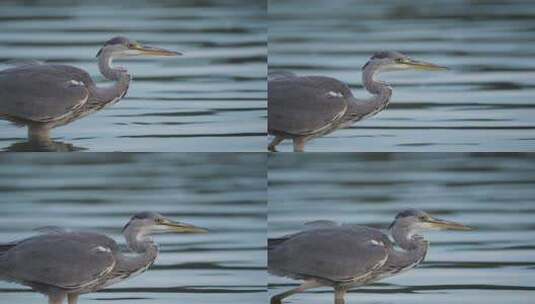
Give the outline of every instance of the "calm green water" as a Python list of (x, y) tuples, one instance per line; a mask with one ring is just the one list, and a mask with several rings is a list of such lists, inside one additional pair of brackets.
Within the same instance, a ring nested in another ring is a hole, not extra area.
[[(399, 211), (409, 207), (422, 209), (435, 216), (460, 222), (473, 226), (476, 230), (468, 232), (440, 232), (424, 233), (431, 244), (427, 257), (422, 266), (405, 273), (348, 293), (347, 303), (532, 303), (535, 295), (534, 249), (535, 237), (533, 221), (535, 214), (535, 157), (531, 155), (429, 154), (414, 153), (404, 154), (330, 154), (299, 155), (287, 154), (269, 155), (268, 236), (275, 237), (300, 230), (305, 222), (322, 219), (373, 226), (386, 229)], [(325, 304), (333, 302), (332, 289), (316, 289), (315, 291), (292, 297), (287, 303)], [(298, 285), (294, 281), (269, 275), (270, 296)]]
[[(535, 1), (474, 1), (452, 0), (413, 1), (358, 0), (269, 0), (269, 70), (289, 70), (301, 75), (326, 75), (344, 81), (352, 87), (355, 96), (362, 98), (367, 97), (361, 85), (361, 68), (373, 53), (380, 50), (398, 50), (416, 59), (426, 60), (450, 67), (449, 72), (405, 72), (387, 73), (379, 77), (393, 86), (393, 96), (389, 107), (378, 115), (358, 123), (352, 127), (313, 141), (307, 145), (307, 151), (468, 151), (535, 151), (535, 106)], [(282, 151), (290, 151), (290, 143), (281, 146)]]
[[(107, 83), (98, 71), (95, 55), (105, 41), (116, 35), (123, 35), (141, 42), (184, 52), (184, 57), (132, 59), (117, 62), (129, 70), (134, 77), (126, 98), (117, 104), (71, 124), (54, 130), (54, 141), (60, 143), (57, 148), (91, 151), (154, 151), (158, 152), (181, 151), (259, 151), (265, 149), (266, 118), (266, 1), (231, 0), (185, 1), (158, 0), (154, 1), (62, 1), (49, 1), (1, 1), (0, 6), (0, 70), (9, 67), (1, 62), (9, 60), (35, 60), (74, 65), (87, 70), (102, 86)], [(27, 150), (25, 129), (15, 127), (4, 121), (0, 121), (0, 148), (6, 150)]]
[[(51, 225), (101, 232), (112, 237), (121, 245), (126, 244), (120, 230), (134, 213), (144, 210), (157, 211), (171, 218), (208, 228), (211, 233), (200, 235), (157, 235), (154, 240), (160, 245), (160, 255), (153, 267), (147, 272), (99, 292), (82, 296), (79, 303), (135, 303), (174, 304), (265, 303), (265, 270), (266, 205), (265, 198), (265, 156), (260, 154), (131, 154), (92, 154), (52, 155), (37, 158), (33, 155), (0, 155), (0, 243), (30, 236), (35, 228)], [(23, 286), (0, 281), (0, 303), (40, 304), (47, 302), (45, 298)]]

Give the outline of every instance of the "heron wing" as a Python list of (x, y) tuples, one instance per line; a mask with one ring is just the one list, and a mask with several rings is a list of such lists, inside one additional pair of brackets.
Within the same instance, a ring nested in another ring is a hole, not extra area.
[(103, 235), (92, 233), (56, 233), (36, 236), (22, 241), (7, 251), (6, 263), (8, 276), (15, 281), (24, 282), (29, 282), (48, 285), (66, 289), (76, 289), (92, 284), (112, 271), (115, 264), (114, 254), (118, 251), (117, 244), (111, 239)]
[(343, 226), (303, 231), (288, 237), (285, 241), (279, 241), (268, 253), (268, 270), (272, 273), (297, 279), (317, 278), (337, 282), (353, 280), (366, 276), (383, 265), (386, 261), (388, 256), (387, 251), (388, 242), (387, 236), (375, 229), (354, 225), (356, 226)]
[(0, 114), (19, 119), (40, 122), (46, 122), (60, 119), (81, 106), (87, 101), (89, 94), (86, 84), (87, 78), (90, 78), (85, 71), (72, 67), (61, 65), (25, 65), (0, 71)]
[(347, 98), (352, 95), (350, 90), (347, 85), (333, 78), (314, 76), (308, 77), (278, 77), (268, 82), (268, 128), (271, 134), (283, 133), (294, 135), (307, 135), (316, 133), (328, 128), (335, 122), (342, 117), (347, 109)]

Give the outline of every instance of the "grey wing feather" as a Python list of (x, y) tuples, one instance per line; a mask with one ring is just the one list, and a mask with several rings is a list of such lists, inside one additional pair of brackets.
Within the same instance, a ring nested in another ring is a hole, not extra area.
[(28, 60), (12, 59), (14, 60), (10, 60), (3, 62), (3, 63), (7, 65), (17, 66), (34, 65), (40, 65), (45, 64), (44, 62), (36, 60)]
[[(315, 221), (304, 222), (305, 230), (312, 230), (322, 228), (329, 228), (338, 227), (341, 225), (340, 224), (334, 221), (326, 220), (313, 220)], [(295, 234), (293, 233), (291, 234), (285, 235), (279, 238), (272, 240), (286, 240), (294, 236)]]
[(0, 72), (0, 114), (6, 115), (19, 119), (40, 122), (46, 122), (59, 119), (70, 113), (84, 104), (90, 95), (85, 82), (89, 77), (85, 71), (72, 67), (60, 65), (25, 65), (1, 71)]
[(118, 249), (117, 244), (111, 239), (103, 235), (92, 233), (57, 233), (38, 236), (21, 241), (15, 246), (8, 250), (4, 259), (4, 266), (7, 266), (7, 277), (14, 281), (44, 284), (66, 289), (73, 289), (80, 288), (93, 283), (101, 277), (111, 272), (115, 264), (114, 254)]
[(70, 230), (62, 227), (50, 225), (51, 226), (45, 226), (34, 229), (35, 231), (43, 233), (61, 233), (70, 232)]
[(317, 278), (337, 282), (354, 280), (367, 275), (384, 264), (388, 256), (387, 252), (388, 238), (378, 230), (354, 225), (356, 226), (342, 226), (334, 228), (327, 228), (305, 231), (295, 234), (268, 251), (268, 270), (272, 273), (297, 279)]
[(0, 255), (4, 253), (8, 250), (14, 247), (15, 245), (16, 247), (16, 243), (14, 242), (10, 243), (0, 243)]
[(268, 129), (271, 134), (284, 133), (292, 135), (307, 135), (317, 133), (328, 128), (343, 116), (348, 107), (346, 99), (352, 95), (350, 90), (344, 83), (332, 78), (316, 76), (308, 77), (290, 77), (276, 78), (268, 82)]
[(308, 229), (325, 228), (332, 227), (337, 227), (339, 224), (333, 221), (327, 220), (316, 220), (314, 221), (306, 222), (304, 226)]
[(295, 73), (287, 71), (268, 71), (268, 80), (272, 80), (290, 77), (296, 77), (297, 75)]
[[(339, 226), (339, 224), (333, 221), (325, 220), (317, 220), (313, 221), (307, 222), (304, 225), (306, 230), (310, 229), (311, 230), (321, 228), (330, 228)], [(268, 238), (268, 249), (270, 250), (281, 244), (294, 236), (296, 234), (289, 234), (278, 238)]]

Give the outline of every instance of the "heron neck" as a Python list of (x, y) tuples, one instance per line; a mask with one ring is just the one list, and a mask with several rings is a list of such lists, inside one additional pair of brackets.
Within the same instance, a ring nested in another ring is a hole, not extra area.
[(391, 96), (392, 91), (391, 87), (382, 81), (376, 80), (375, 77), (380, 71), (380, 65), (369, 63), (371, 64), (367, 64), (363, 71), (362, 76), (362, 80), (363, 84), (367, 91), (374, 95), (377, 95), (377, 100), (384, 103), (387, 103)]
[(392, 237), (398, 246), (406, 251), (413, 252), (417, 252), (422, 253), (424, 256), (428, 247), (428, 242), (422, 236), (417, 234), (410, 228), (405, 226), (394, 224), (391, 230)]
[(99, 69), (101, 73), (106, 79), (113, 80), (119, 80), (127, 75), (126, 70), (119, 68), (115, 68), (112, 66), (113, 56), (112, 52), (108, 50), (103, 50), (99, 56)]
[(372, 63), (368, 63), (363, 70), (363, 83), (365, 87), (373, 95), (371, 98), (363, 100), (357, 99), (352, 97), (349, 103), (349, 107), (347, 111), (347, 120), (346, 124), (350, 125), (354, 122), (363, 119), (363, 118), (372, 116), (384, 109), (388, 105), (392, 92), (391, 88), (383, 82), (374, 79), (374, 75), (379, 71), (379, 67)]
[(132, 252), (123, 258), (120, 265), (122, 269), (126, 269), (133, 272), (143, 268), (148, 268), (154, 262), (157, 257), (159, 252), (158, 247), (154, 242), (152, 238), (147, 234), (149, 232), (137, 227), (127, 227), (124, 232), (125, 240), (126, 238), (127, 245)]
[(125, 69), (119, 68), (113, 68), (112, 63), (113, 57), (110, 51), (104, 50), (99, 56), (99, 69), (102, 75), (107, 79), (116, 81), (113, 85), (102, 87), (94, 88), (93, 93), (96, 98), (104, 103), (107, 103), (114, 100), (117, 100), (125, 94), (128, 89), (131, 77)]
[(139, 274), (148, 269), (155, 261), (159, 253), (158, 247), (155, 243), (151, 242), (146, 245), (142, 251), (138, 247), (135, 251), (134, 248), (135, 253), (124, 253), (120, 255), (118, 259), (116, 268), (118, 273), (123, 274), (127, 274), (127, 278), (133, 275)]
[(143, 229), (138, 227), (131, 227), (130, 225), (125, 228), (124, 232), (124, 236), (126, 240), (128, 246), (133, 252), (140, 253), (144, 253), (149, 250), (156, 246), (152, 238), (149, 234), (149, 231)]
[(398, 246), (404, 250), (402, 251), (394, 251), (389, 259), (389, 264), (401, 269), (406, 270), (411, 268), (422, 262), (426, 255), (428, 248), (428, 242), (422, 236), (415, 234), (409, 229), (405, 227), (394, 226), (391, 230), (392, 236)]

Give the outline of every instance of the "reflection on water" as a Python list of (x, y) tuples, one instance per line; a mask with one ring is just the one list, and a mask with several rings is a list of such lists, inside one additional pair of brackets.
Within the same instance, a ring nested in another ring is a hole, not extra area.
[[(409, 207), (422, 209), (437, 217), (456, 221), (473, 226), (476, 230), (468, 232), (449, 231), (424, 233), (431, 243), (427, 257), (423, 265), (411, 271), (353, 291), (348, 296), (347, 303), (418, 303), (422, 302), (445, 303), (530, 303), (535, 295), (534, 252), (535, 232), (533, 221), (535, 214), (535, 156), (520, 154), (431, 154), (411, 153), (386, 154), (378, 153), (362, 154), (329, 153), (300, 155), (286, 154), (269, 155), (268, 236), (274, 237), (301, 230), (305, 222), (322, 219), (367, 225), (385, 230), (399, 211)], [(324, 304), (332, 302), (332, 289), (318, 289), (312, 292), (295, 296), (292, 303)], [(270, 296), (295, 286), (298, 282), (269, 275)]]
[[(318, 0), (297, 0), (279, 1), (270, 1), (269, 68), (289, 70), (302, 75), (324, 75), (334, 77), (348, 83), (359, 98), (368, 96), (362, 88), (360, 70), (371, 54), (379, 50), (398, 50), (413, 57), (450, 67), (450, 72), (404, 72), (388, 73), (379, 77), (393, 86), (392, 101), (387, 109), (377, 116), (358, 123), (353, 127), (310, 142), (306, 151), (533, 151), (535, 147), (534, 129), (535, 63), (532, 59), (535, 53), (535, 1), (486, 1), (442, 0), (434, 1)], [(281, 145), (281, 150), (289, 151), (291, 142)]]
[[(192, 154), (186, 153), (160, 154), (92, 153), (88, 154), (48, 154), (37, 157), (33, 154), (0, 154), (0, 242), (24, 238), (35, 233), (34, 228), (53, 225), (80, 230), (92, 230), (111, 236), (122, 246), (126, 243), (120, 231), (133, 214), (141, 210), (154, 210), (174, 219), (208, 228), (210, 233), (193, 235), (168, 234), (154, 236), (160, 247), (160, 255), (155, 264), (148, 272), (99, 292), (81, 297), (81, 304), (93, 301), (104, 303), (110, 302), (170, 304), (179, 303), (197, 304), (220, 303), (262, 303), (265, 299), (265, 156), (253, 154)], [(21, 285), (0, 281), (0, 303), (40, 304), (47, 300)]]
[[(66, 126), (52, 130), (53, 139), (95, 151), (264, 151), (266, 127), (266, 23), (266, 5), (264, 1), (170, 1), (166, 0), (148, 1), (98, 1), (76, 2), (69, 4), (64, 1), (4, 1), (0, 3), (0, 70), (9, 66), (1, 63), (10, 60), (35, 60), (72, 65), (85, 69), (101, 85), (107, 84), (98, 71), (95, 55), (105, 41), (116, 35), (123, 35), (141, 42), (181, 51), (185, 55), (175, 58), (137, 58), (117, 61), (118, 65), (125, 66), (134, 77), (126, 97), (117, 104)], [(0, 120), (0, 150), (26, 138), (26, 130)]]
[(15, 142), (2, 150), (5, 152), (68, 152), (83, 151), (88, 149), (81, 147), (77, 147), (72, 144), (63, 142), (48, 140), (42, 141), (44, 140), (36, 141), (31, 140), (29, 141), (25, 141)]

